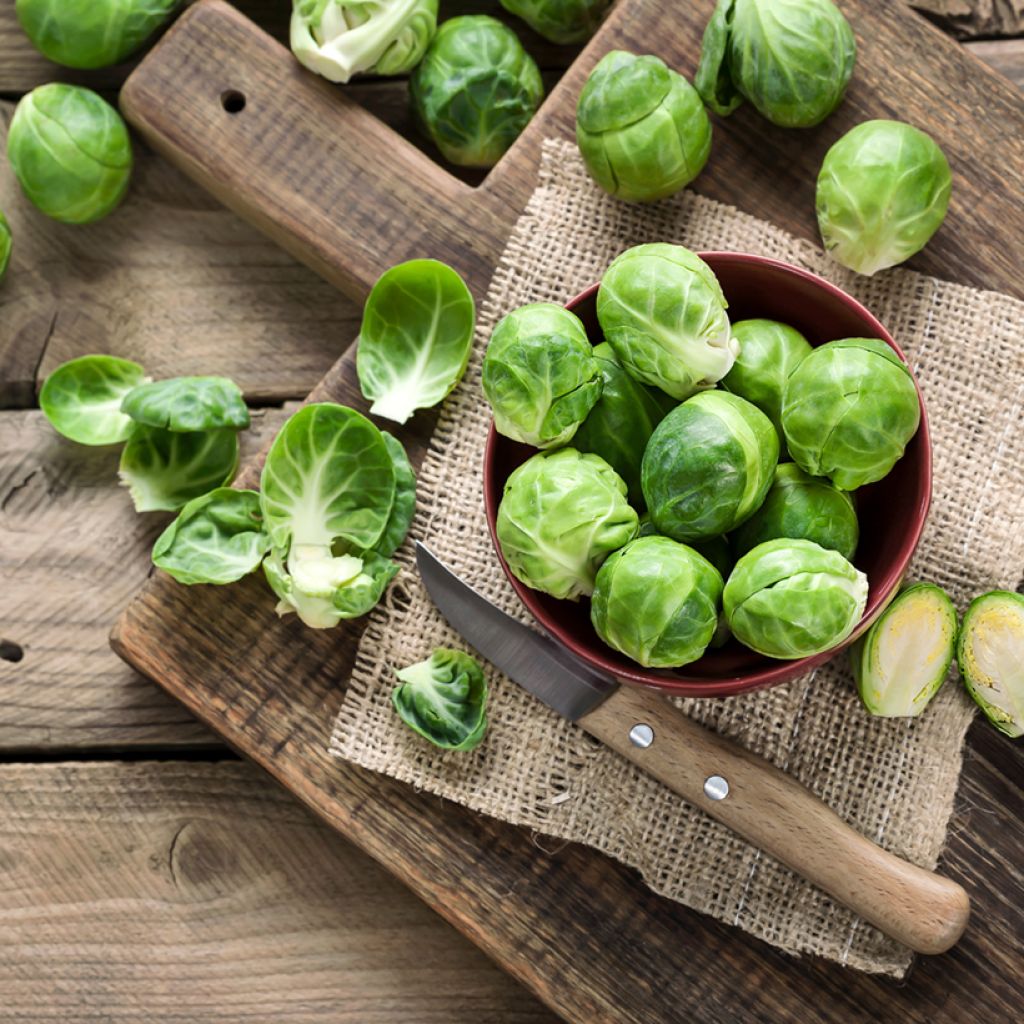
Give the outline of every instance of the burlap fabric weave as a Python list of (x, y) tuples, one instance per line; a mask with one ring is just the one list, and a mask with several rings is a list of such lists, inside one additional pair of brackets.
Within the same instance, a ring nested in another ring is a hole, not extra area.
[[(480, 388), (481, 355), (496, 319), (527, 301), (564, 301), (598, 278), (616, 253), (641, 241), (673, 241), (695, 249), (746, 251), (786, 260), (829, 278), (858, 298), (885, 323), (907, 353), (926, 398), (934, 441), (934, 503), (911, 575), (946, 587), (961, 610), (972, 594), (996, 587), (1016, 587), (1024, 564), (1024, 302), (896, 269), (865, 280), (832, 264), (817, 247), (753, 217), (690, 192), (643, 209), (612, 200), (589, 180), (573, 146), (550, 140), (545, 146), (538, 186), (512, 235), (481, 309), (474, 356), (463, 381), (446, 403), (419, 478), (418, 512), (412, 531), (498, 606), (527, 620), (496, 561), (483, 516), (481, 466), (489, 413)], [(408, 544), (398, 556), (405, 569), (386, 600), (373, 614), (359, 648), (356, 669), (332, 736), (331, 753), (483, 812), (544, 834), (589, 845), (636, 868), (654, 891), (740, 927), (787, 951), (819, 954), (860, 969), (902, 976), (912, 954), (562, 719), (489, 668), (491, 732), (473, 754), (441, 754), (402, 725), (389, 706), (394, 669), (427, 656), (436, 645), (465, 646), (438, 615), (416, 577)], [(953, 809), (964, 734), (973, 713), (957, 682), (949, 682), (919, 720), (885, 720), (867, 715), (855, 696), (844, 657), (792, 684), (732, 699), (680, 701), (682, 711), (762, 754), (807, 785), (859, 831), (888, 849), (921, 865), (935, 866)]]

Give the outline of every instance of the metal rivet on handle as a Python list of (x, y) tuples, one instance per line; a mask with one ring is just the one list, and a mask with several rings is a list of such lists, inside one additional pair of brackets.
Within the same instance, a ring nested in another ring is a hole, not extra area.
[(629, 740), (635, 746), (641, 748), (647, 748), (653, 743), (654, 737), (654, 731), (648, 724), (640, 723), (633, 726), (629, 733)]
[(703, 789), (705, 794), (709, 799), (717, 801), (724, 799), (729, 795), (729, 786), (728, 782), (725, 778), (718, 775), (712, 775), (704, 780)]

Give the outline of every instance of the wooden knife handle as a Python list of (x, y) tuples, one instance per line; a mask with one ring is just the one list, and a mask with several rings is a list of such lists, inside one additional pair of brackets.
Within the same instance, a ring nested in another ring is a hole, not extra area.
[(891, 936), (919, 953), (934, 954), (948, 950), (962, 935), (969, 917), (969, 900), (964, 889), (953, 881), (916, 866), (882, 849), (854, 830), (800, 783), (763, 759), (685, 717), (659, 695), (624, 685), (596, 709), (579, 720), (579, 725), (682, 796)]

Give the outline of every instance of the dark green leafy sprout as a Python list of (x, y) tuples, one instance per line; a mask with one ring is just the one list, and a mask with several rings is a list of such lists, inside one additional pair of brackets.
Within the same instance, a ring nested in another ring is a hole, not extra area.
[(871, 120), (857, 125), (838, 140), (826, 154), (818, 177), (816, 199), (818, 225), (825, 248), (837, 262), (861, 274), (869, 275), (900, 263), (921, 250), (945, 220), (952, 186), (949, 164), (941, 149), (927, 134), (906, 123), (888, 120)]
[(660, 533), (683, 543), (705, 539), (734, 530), (759, 507), (771, 485), (779, 451), (777, 435), (768, 418), (754, 405), (737, 396), (717, 390), (701, 392), (666, 415), (651, 437), (642, 462), (642, 488), (652, 520)]
[(854, 556), (859, 537), (859, 526), (853, 501), (848, 493), (837, 488), (826, 479), (810, 476), (793, 463), (784, 463), (776, 467), (772, 484), (761, 506), (733, 535), (734, 549), (738, 557), (765, 541), (782, 538), (811, 540), (823, 547), (837, 551), (849, 560)]
[(670, 196), (695, 179), (707, 162), (711, 145), (711, 125), (699, 94), (682, 75), (668, 68), (659, 58), (649, 55), (639, 56), (622, 51), (611, 51), (598, 63), (582, 90), (577, 109), (576, 134), (581, 155), (592, 177), (605, 191), (623, 200), (645, 202)]
[(691, 548), (660, 535), (636, 539), (611, 555), (598, 571), (591, 606), (591, 617), (595, 630), (605, 643), (646, 667), (679, 667), (699, 659), (713, 639), (718, 625), (718, 607), (723, 587), (721, 575), (708, 561)]
[(107, 215), (118, 205), (127, 190), (132, 168), (132, 153), (127, 129), (118, 112), (97, 94), (82, 87), (52, 83), (37, 88), (22, 98), (17, 107), (9, 128), (7, 152), (12, 168), (26, 197), (43, 213), (59, 221), (75, 224), (89, 223)]
[(739, 353), (732, 368), (721, 382), (723, 388), (751, 402), (769, 417), (780, 438), (780, 452), (783, 458), (786, 454), (781, 423), (781, 412), (787, 379), (796, 367), (811, 350), (811, 346), (800, 332), (780, 322), (766, 319), (749, 319), (732, 324), (732, 333), (739, 346)]
[(974, 598), (965, 613), (957, 642), (956, 656), (966, 689), (992, 725), (1001, 732), (1013, 739), (1024, 735), (1024, 595), (1007, 591), (993, 591)]
[(726, 582), (723, 597), (724, 610), (729, 627), (737, 640), (761, 654), (774, 658), (790, 660), (811, 656), (836, 646), (850, 635), (862, 617), (868, 596), (867, 578), (837, 552), (826, 549), (808, 540), (777, 539), (761, 544), (740, 558)]
[(597, 299), (597, 316), (605, 338), (611, 345), (621, 365), (634, 379), (659, 389), (680, 400), (716, 383), (730, 370), (738, 352), (726, 311), (727, 303), (713, 271), (699, 256), (682, 246), (658, 243), (635, 246), (622, 253), (612, 262), (601, 281)]
[(542, 448), (556, 447), (568, 443), (600, 398), (602, 383), (600, 366), (582, 323), (572, 312), (552, 303), (535, 303), (518, 308), (503, 318), (493, 330), (483, 362), (482, 387), (493, 411), (496, 431), (512, 439)]
[(175, 432), (190, 432), (225, 428), (244, 429), (250, 425), (249, 412), (240, 389), (232, 380), (221, 377), (181, 377), (140, 384), (125, 396), (120, 410), (138, 423)]
[(461, 166), (492, 167), (518, 137), (541, 103), (543, 87), (539, 70), (512, 30), (490, 16), (472, 15), (453, 18), (443, 23), (410, 81), (411, 100), (420, 124), (448, 160)]
[(33, 44), (49, 59), (59, 64), (80, 69), (94, 69), (120, 63), (142, 46), (182, 5), (183, 0), (16, 0), (16, 11), (19, 22)]
[(0, 211), (0, 281), (2, 281), (6, 273), (9, 263), (12, 247), (12, 236), (9, 225), (2, 211)]
[(514, 471), (507, 479), (497, 517), (496, 531), (501, 551), (512, 573), (527, 586), (559, 598), (574, 600), (593, 591), (595, 574), (606, 557), (635, 537), (638, 530), (638, 516), (626, 501), (626, 484), (601, 457), (566, 448), (553, 452), (534, 455)]
[(125, 441), (132, 432), (133, 421), (121, 412), (121, 405), (125, 396), (145, 381), (145, 370), (137, 363), (107, 355), (87, 355), (62, 364), (47, 377), (39, 394), (40, 408), (54, 429), (71, 440), (84, 445), (108, 445)]
[(915, 717), (921, 714), (943, 684), (953, 658), (958, 624), (956, 611), (948, 595), (940, 588), (931, 584), (919, 583), (902, 590), (865, 634), (851, 646), (851, 663), (859, 694), (869, 712), (880, 717)]
[(502, 6), (511, 13), (521, 18), (537, 33), (553, 43), (560, 44), (579, 43), (591, 37), (600, 25), (604, 15), (612, 0), (501, 0)]
[(333, 82), (347, 83), (353, 75), (364, 72), (381, 75), (397, 75), (409, 72), (420, 62), (436, 30), (438, 0), (294, 0), (290, 29), (290, 47), (301, 64)]
[(403, 445), (389, 433), (384, 431), (382, 435), (391, 458), (396, 482), (395, 497), (387, 522), (380, 538), (373, 547), (374, 552), (386, 558), (390, 557), (402, 544), (408, 534), (415, 511), (416, 501), (416, 477)]
[(719, 0), (703, 37), (701, 58), (695, 81), (698, 91), (710, 108), (724, 117), (731, 113), (746, 99), (769, 121), (783, 127), (810, 127), (824, 120), (841, 102), (856, 60), (856, 42), (849, 24), (831, 0)]
[(270, 542), (263, 530), (258, 493), (254, 491), (218, 488), (189, 502), (156, 541), (152, 554), (153, 563), (182, 584), (227, 584), (238, 580), (256, 570), (269, 550)]
[(396, 674), (401, 684), (392, 691), (392, 701), (397, 714), (408, 727), (435, 746), (452, 751), (471, 751), (482, 742), (488, 725), (486, 714), (487, 687), (481, 667), (476, 660), (463, 652), (446, 648), (436, 648), (430, 658), (399, 670)]
[(599, 455), (612, 467), (627, 484), (629, 503), (638, 510), (644, 507), (640, 475), (640, 468), (645, 448), (654, 429), (677, 402), (662, 392), (638, 383), (623, 370), (609, 344), (604, 342), (594, 347), (593, 353), (600, 371), (602, 383), (600, 398), (572, 437), (573, 446), (578, 450)]
[(429, 259), (416, 259), (393, 266), (378, 279), (365, 303), (357, 353), (357, 368), (362, 394), (373, 403), (370, 412), (404, 424), (416, 410), (435, 406), (451, 392), (465, 371), (472, 343), (475, 317), (474, 299), (459, 274), (444, 263)]
[(802, 469), (814, 476), (827, 476), (840, 489), (852, 490), (885, 477), (900, 458), (920, 423), (920, 403), (910, 372), (891, 347), (879, 339), (844, 339), (819, 346), (800, 363), (789, 379), (781, 418), (790, 455)]

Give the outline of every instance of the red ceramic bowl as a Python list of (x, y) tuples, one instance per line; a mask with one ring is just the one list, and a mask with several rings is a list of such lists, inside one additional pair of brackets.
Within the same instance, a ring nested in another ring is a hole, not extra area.
[[(864, 616), (849, 640), (819, 655), (793, 661), (773, 660), (751, 651), (733, 640), (719, 650), (709, 650), (700, 660), (677, 670), (646, 669), (602, 643), (591, 625), (589, 601), (565, 602), (526, 587), (511, 574), (498, 546), (495, 531), (496, 515), (506, 479), (535, 450), (497, 434), (492, 424), (486, 446), (484, 466), (484, 495), (488, 524), (501, 565), (520, 598), (544, 630), (589, 665), (624, 682), (649, 686), (678, 695), (705, 697), (728, 696), (785, 682), (823, 663), (863, 632), (879, 615), (901, 581), (923, 529), (931, 497), (931, 453), (927, 418), (922, 400), (920, 428), (901, 459), (885, 479), (854, 492), (862, 536), (854, 561), (869, 579), (869, 597)], [(846, 337), (881, 338), (903, 358), (903, 353), (884, 327), (860, 303), (826, 280), (789, 264), (745, 253), (709, 252), (700, 254), (715, 272), (727, 298), (732, 322), (755, 317), (776, 319), (796, 327), (814, 345)], [(603, 340), (596, 316), (596, 283), (566, 305), (581, 318), (594, 345)]]

